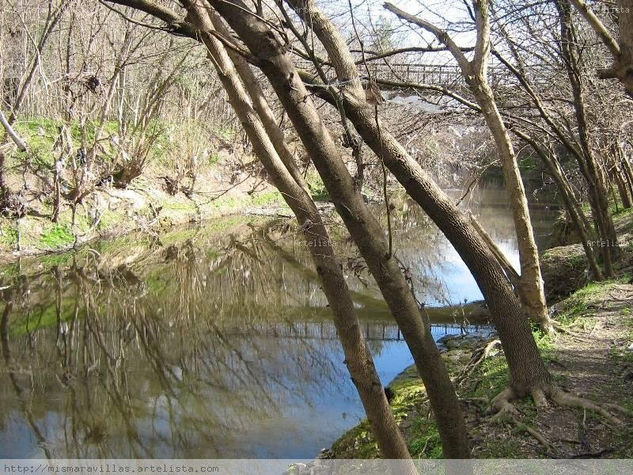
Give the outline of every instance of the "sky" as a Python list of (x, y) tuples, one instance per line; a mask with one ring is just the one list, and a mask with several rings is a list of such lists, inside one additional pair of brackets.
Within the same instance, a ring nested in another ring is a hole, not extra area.
[[(383, 8), (384, 0), (317, 0), (318, 4), (348, 37), (353, 37), (353, 31), (349, 11), (351, 2), (357, 29), (361, 35), (372, 32), (377, 24), (385, 23), (393, 28), (393, 38), (395, 45), (399, 47), (414, 46), (426, 46), (439, 44), (432, 34), (425, 32), (420, 28), (402, 21), (393, 14)], [(453, 30), (462, 29), (471, 21), (463, 2), (454, 0), (442, 1), (390, 0), (393, 5), (409, 13), (418, 15), (440, 27), (448, 27)], [(455, 64), (452, 56), (446, 52), (419, 54), (420, 59), (415, 62), (437, 64)], [(454, 31), (451, 35), (459, 46), (474, 46), (475, 34), (468, 26), (469, 31), (461, 32)]]

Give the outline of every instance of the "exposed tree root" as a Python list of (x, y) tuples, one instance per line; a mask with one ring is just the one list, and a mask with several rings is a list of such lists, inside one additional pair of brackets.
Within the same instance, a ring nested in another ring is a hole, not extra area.
[[(493, 417), (493, 421), (498, 422), (511, 422), (520, 430), (526, 432), (539, 442), (548, 452), (555, 452), (555, 448), (548, 442), (542, 434), (532, 427), (522, 422), (517, 417), (520, 413), (510, 401), (515, 398), (516, 394), (512, 388), (507, 388), (494, 398), (492, 402), (492, 406), (497, 412)], [(531, 395), (534, 400), (537, 407), (543, 407), (547, 406), (546, 396), (543, 390), (535, 389)]]
[(492, 407), (497, 413), (493, 416), (493, 420), (498, 420), (502, 419), (508, 415), (513, 417), (520, 415), (516, 408), (510, 401), (516, 397), (514, 390), (509, 387), (505, 389), (494, 398), (491, 403)]
[[(621, 425), (623, 422), (608, 411), (603, 407), (589, 400), (569, 393), (555, 386), (551, 386), (546, 388), (535, 388), (531, 390), (530, 394), (537, 408), (541, 409), (548, 406), (548, 398), (560, 406), (572, 407), (585, 409), (597, 413), (615, 425)], [(496, 413), (492, 419), (501, 419), (507, 415), (514, 416), (518, 415), (518, 411), (511, 401), (518, 397), (512, 388), (508, 387), (496, 396), (491, 402), (491, 407)], [(623, 414), (629, 414), (629, 410), (613, 404), (604, 405)]]
[(555, 331), (558, 332), (571, 336), (571, 337), (580, 341), (588, 342), (593, 341), (591, 340), (593, 339), (584, 337), (577, 333), (571, 331), (567, 328), (563, 326), (559, 323), (554, 321), (553, 324)]
[(604, 408), (587, 399), (576, 396), (566, 392), (558, 388), (555, 388), (550, 391), (550, 398), (559, 405), (564, 406), (581, 408), (596, 412), (614, 424), (619, 425), (623, 423), (622, 421), (614, 416)]
[(620, 412), (620, 413), (630, 417), (633, 417), (633, 412), (623, 407), (613, 403), (605, 403), (604, 406), (614, 411)]
[(532, 427), (526, 424), (521, 422), (517, 419), (513, 417), (511, 420), (517, 427), (518, 429), (526, 432), (539, 442), (549, 452), (555, 452), (557, 451), (554, 446), (550, 444), (547, 440), (542, 434)]
[(548, 405), (547, 398), (545, 393), (542, 389), (538, 388), (534, 388), (531, 392), (531, 396), (538, 410), (546, 407), (548, 407)]
[(582, 458), (592, 459), (599, 458), (605, 455), (613, 452), (613, 449), (604, 449), (596, 452), (584, 453), (571, 456), (572, 459), (584, 459)]
[[(548, 399), (559, 406), (580, 408), (597, 413), (614, 425), (620, 425), (624, 422), (613, 415), (605, 407), (629, 416), (633, 416), (631, 412), (625, 408), (611, 403), (605, 403), (604, 407), (589, 400), (569, 393), (556, 386), (549, 386), (544, 388), (535, 388), (530, 391), (530, 395), (538, 409), (549, 407)], [(520, 421), (520, 413), (511, 401), (518, 399), (517, 394), (511, 387), (507, 387), (491, 401), (491, 406), (495, 413), (491, 419), (496, 422), (512, 423), (520, 430), (526, 432), (543, 446), (548, 453), (555, 454), (558, 450), (536, 429)]]

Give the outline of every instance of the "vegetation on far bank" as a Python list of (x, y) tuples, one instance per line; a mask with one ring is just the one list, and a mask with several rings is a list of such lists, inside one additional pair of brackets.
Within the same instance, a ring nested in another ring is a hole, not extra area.
[[(497, 421), (506, 418), (557, 457), (562, 439), (538, 422), (520, 421), (514, 403), (521, 409), (528, 397), (541, 409), (554, 402), (565, 407), (556, 418), (585, 407), (616, 423), (615, 406), (603, 411), (557, 373), (540, 333), (533, 333), (531, 323), (550, 336), (555, 329), (582, 342), (584, 337), (549, 316), (538, 247), (527, 198), (542, 191), (525, 189), (530, 176), (556, 191), (581, 244), (586, 261), (565, 256), (576, 273), (571, 288), (556, 290), (561, 298), (583, 283), (628, 279), (628, 243), (618, 249), (615, 242), (627, 235), (617, 232), (609, 205), (618, 199), (624, 208), (633, 208), (633, 144), (630, 140), (633, 84), (623, 71), (631, 70), (633, 8), (591, 15), (582, 1), (557, 0), (540, 4), (477, 0), (437, 9), (429, 5), (430, 20), (385, 2), (383, 12), (392, 24), (376, 32), (371, 19), (357, 23), (353, 5), (335, 13), (333, 5), (287, 0), (261, 8), (236, 1), (162, 2), (158, 10), (151, 0), (106, 0), (93, 5), (68, 0), (34, 1), (26, 15), (24, 6), (11, 5), (1, 15), (11, 31), (0, 30), (0, 49), (5, 67), (0, 69), (0, 212), (17, 223), (4, 234), (17, 253), (69, 247), (100, 233), (100, 224), (116, 233), (141, 228), (158, 240), (162, 231), (194, 209), (195, 221), (206, 219), (202, 207), (223, 198), (234, 204), (272, 183), (293, 211), (334, 320), (350, 372), (383, 455), (400, 460), (438, 447), (428, 438), (407, 446), (377, 380), (373, 358), (363, 340), (344, 263), (330, 237), (330, 229), (340, 224), (360, 255), (358, 268), (366, 268), (396, 321), (424, 381), (446, 458), (465, 459), (478, 454), (477, 436), (489, 420), (472, 425), (478, 409), (464, 411), (437, 349), (420, 320), (421, 305), (414, 292), (415, 265), (403, 265), (393, 245), (391, 189), (400, 188), (432, 219), (477, 282), (502, 343), (509, 376), (501, 387), (493, 373), (486, 380), (498, 393), (493, 401)], [(491, 167), (500, 167), (520, 260), (517, 270), (479, 221), (459, 206)], [(332, 224), (313, 200), (331, 196), (339, 215)], [(385, 210), (384, 220), (360, 193), (372, 186)], [(629, 302), (629, 283), (619, 281), (616, 300)], [(451, 199), (443, 190), (448, 185), (466, 190), (460, 199)], [(473, 374), (490, 358), (486, 350), (469, 366)], [(17, 293), (7, 286), (5, 322)], [(157, 182), (165, 193), (182, 201), (156, 199)], [(323, 186), (312, 186), (306, 175), (317, 173)], [(562, 279), (553, 255), (554, 271), (544, 280)], [(614, 326), (607, 315), (600, 330), (607, 334)], [(584, 436), (573, 440), (592, 456)], [(464, 34), (472, 39), (468, 49), (457, 44)], [(584, 376), (581, 364), (568, 377)], [(554, 430), (564, 430), (567, 422), (561, 419)], [(582, 358), (589, 358), (594, 348), (586, 347)], [(482, 397), (474, 387), (473, 406)], [(229, 141), (221, 131), (236, 131)], [(619, 80), (615, 89), (606, 80)]]

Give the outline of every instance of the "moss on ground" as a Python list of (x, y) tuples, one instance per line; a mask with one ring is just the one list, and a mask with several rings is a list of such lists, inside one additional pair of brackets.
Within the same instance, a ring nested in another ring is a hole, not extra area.
[(252, 204), (256, 206), (260, 206), (267, 205), (275, 203), (283, 203), (283, 198), (280, 192), (276, 189), (274, 190), (268, 191), (255, 194), (252, 195)]
[[(404, 433), (412, 456), (419, 458), (441, 458), (442, 453), (439, 435), (434, 419), (428, 414), (426, 391), (417, 373), (415, 366), (411, 366), (406, 369), (391, 382), (389, 388), (393, 395), (390, 403), (394, 416)], [(334, 443), (331, 449), (336, 458), (378, 458), (380, 454), (368, 422), (365, 420), (347, 432)], [(450, 373), (455, 376), (470, 357), (470, 351), (456, 349), (443, 353), (444, 360)]]

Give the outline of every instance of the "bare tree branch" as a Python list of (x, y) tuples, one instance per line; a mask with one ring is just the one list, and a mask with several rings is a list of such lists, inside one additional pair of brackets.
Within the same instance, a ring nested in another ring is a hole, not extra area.
[(0, 111), (0, 123), (4, 128), (8, 135), (14, 142), (18, 148), (22, 151), (27, 151), (27, 144), (19, 136), (9, 123), (2, 111)]
[(196, 39), (196, 33), (194, 28), (184, 20), (185, 19), (169, 8), (156, 4), (147, 0), (104, 0), (111, 3), (132, 8), (136, 10), (144, 12), (166, 23), (169, 31), (176, 34), (179, 34)]
[(590, 25), (598, 35), (601, 40), (611, 52), (615, 59), (619, 58), (621, 52), (620, 47), (617, 42), (607, 29), (603, 23), (595, 14), (589, 6), (584, 0), (571, 0), (571, 2), (574, 6)]
[(386, 9), (405, 21), (414, 24), (431, 33), (450, 51), (464, 71), (471, 71), (471, 64), (465, 56), (463, 51), (446, 32), (432, 24), (414, 15), (408, 13), (400, 9), (387, 1), (383, 6)]

